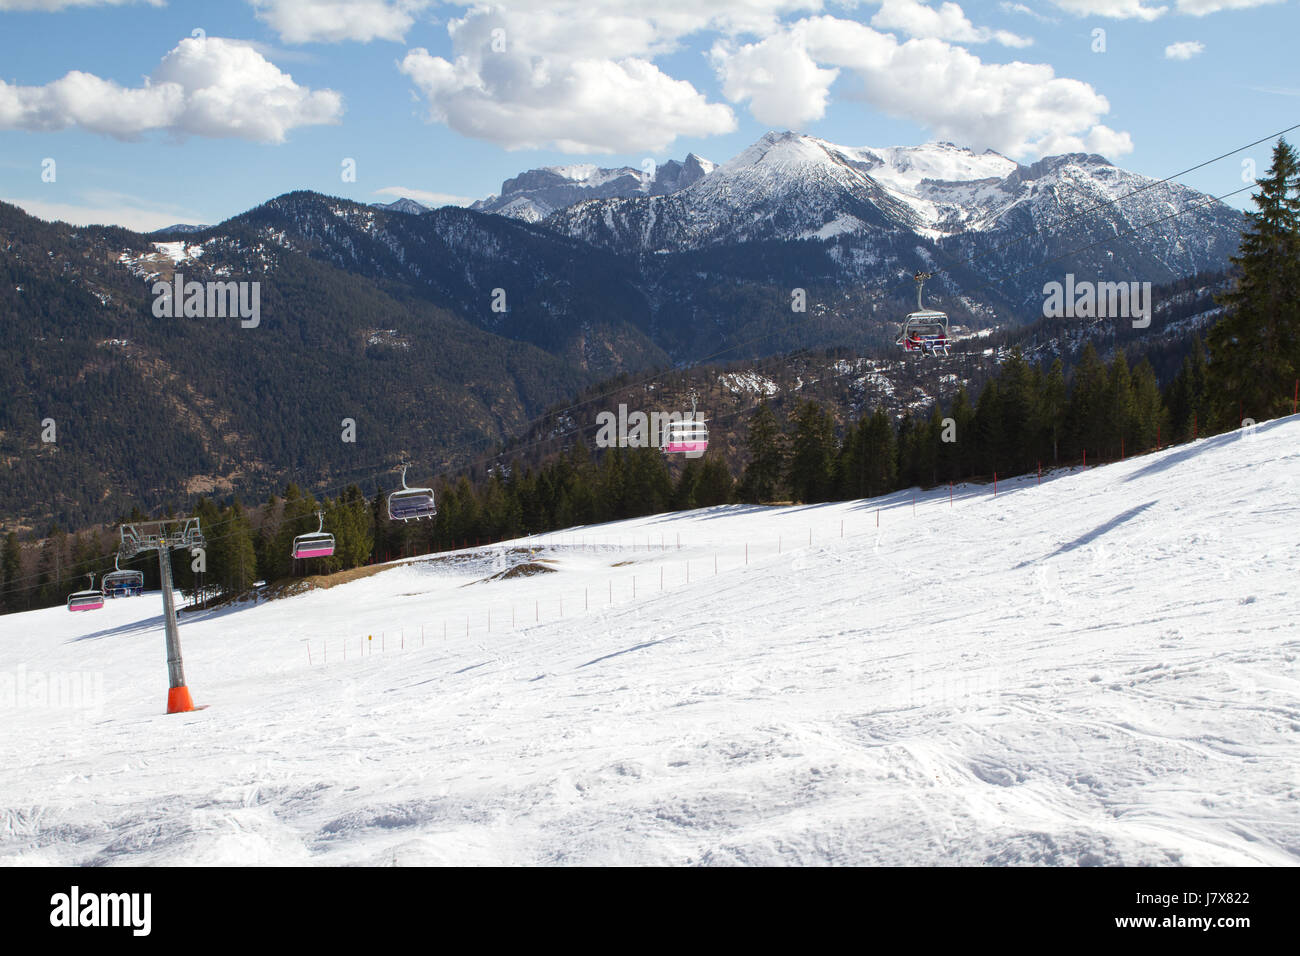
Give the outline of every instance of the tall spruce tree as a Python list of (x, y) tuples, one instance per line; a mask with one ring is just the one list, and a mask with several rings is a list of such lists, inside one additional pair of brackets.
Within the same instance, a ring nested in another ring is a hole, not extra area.
[(1300, 161), (1294, 149), (1282, 138), (1275, 147), (1271, 166), (1265, 177), (1256, 181), (1259, 189), (1252, 197), (1257, 210), (1246, 213), (1247, 223), (1238, 255), (1231, 260), (1239, 272), (1233, 288), (1218, 299), (1227, 312), (1208, 334), (1210, 357), (1209, 369), (1214, 425), (1218, 428), (1237, 427), (1244, 416), (1260, 420), (1290, 412), (1295, 379), (1300, 372)]
[(1129, 451), (1141, 453), (1154, 448), (1158, 439), (1162, 439), (1167, 422), (1167, 416), (1154, 370), (1149, 361), (1144, 358), (1132, 372), (1132, 414), (1128, 435)]
[(25, 589), (22, 580), (21, 546), (16, 532), (10, 530), (4, 537), (3, 552), (0, 556), (0, 611), (15, 611), (25, 606)]
[(1055, 464), (1059, 462), (1060, 443), (1065, 423), (1066, 397), (1063, 363), (1058, 356), (1054, 361), (1047, 375), (1043, 380), (1039, 406), (1043, 430), (1044, 451), (1050, 451), (1051, 461)]
[(766, 401), (761, 401), (750, 420), (747, 441), (749, 460), (742, 479), (741, 495), (744, 500), (755, 503), (774, 500), (778, 495), (785, 468), (784, 437), (775, 416)]
[(1082, 457), (1089, 453), (1096, 459), (1100, 454), (1105, 438), (1104, 416), (1106, 403), (1107, 371), (1092, 343), (1088, 341), (1082, 351), (1074, 376), (1066, 413), (1067, 428), (1069, 439), (1069, 456)]
[(1198, 434), (1205, 434), (1209, 412), (1208, 370), (1204, 345), (1200, 337), (1196, 335), (1190, 353), (1184, 357), (1182, 366), (1167, 390), (1165, 400), (1169, 416), (1169, 431), (1159, 436), (1162, 442), (1177, 442), (1190, 440)]
[(860, 476), (857, 493), (858, 497), (874, 497), (894, 490), (897, 482), (896, 434), (892, 423), (883, 408), (877, 407), (869, 418), (863, 418), (858, 425), (860, 440), (858, 447), (859, 461), (853, 466)]
[(1103, 417), (1103, 449), (1109, 458), (1118, 458), (1127, 453), (1130, 429), (1133, 413), (1133, 398), (1131, 376), (1127, 359), (1122, 348), (1117, 348), (1107, 374)]
[(793, 430), (787, 480), (794, 499), (806, 503), (815, 503), (827, 500), (832, 493), (832, 475), (836, 449), (834, 420), (817, 402), (808, 401), (801, 404), (792, 415)]

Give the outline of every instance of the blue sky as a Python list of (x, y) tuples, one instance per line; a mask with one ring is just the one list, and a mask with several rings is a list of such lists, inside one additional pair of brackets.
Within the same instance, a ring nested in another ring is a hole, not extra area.
[[(154, 228), (177, 221), (214, 223), (291, 189), (307, 188), (371, 203), (409, 193), (427, 201), (464, 201), (497, 192), (503, 179), (534, 166), (580, 162), (634, 166), (695, 153), (719, 162), (731, 157), (771, 128), (800, 130), (846, 145), (907, 145), (938, 139), (997, 150), (1026, 163), (1046, 154), (1086, 149), (1147, 175), (1163, 176), (1300, 121), (1300, 80), (1295, 76), (1293, 43), (1300, 21), (1294, 0), (1060, 0), (948, 3), (931, 0), (516, 0), (492, 7), (419, 0), (254, 0), (216, 5), (180, 0), (0, 0), (0, 197), (43, 217)], [(1270, 148), (1263, 144), (1182, 180), (1215, 195), (1240, 188), (1245, 157), (1266, 169)], [(355, 182), (343, 178), (345, 160), (355, 160)]]

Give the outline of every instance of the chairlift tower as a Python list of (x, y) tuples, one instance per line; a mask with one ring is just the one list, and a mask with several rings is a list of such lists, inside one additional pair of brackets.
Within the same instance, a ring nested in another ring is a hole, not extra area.
[(185, 681), (176, 613), (170, 552), (176, 549), (203, 548), (205, 544), (198, 518), (181, 519), (127, 524), (120, 528), (119, 559), (128, 560), (145, 551), (154, 550), (158, 555), (163, 602), (169, 687), (167, 707), (167, 714), (191, 711), (195, 709)]

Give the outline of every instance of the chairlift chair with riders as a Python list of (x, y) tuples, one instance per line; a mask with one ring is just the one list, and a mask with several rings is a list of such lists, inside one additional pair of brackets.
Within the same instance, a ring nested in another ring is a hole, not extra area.
[(671, 421), (667, 423), (667, 431), (662, 444), (663, 454), (684, 454), (697, 457), (705, 452), (708, 446), (708, 431), (705, 419), (696, 419), (696, 397), (692, 391), (692, 410), (689, 418), (681, 421)]
[(104, 597), (114, 598), (121, 596), (137, 596), (143, 591), (144, 579), (143, 571), (119, 568), (118, 557), (115, 556), (115, 567), (114, 571), (106, 573), (101, 580), (101, 590)]
[(949, 354), (950, 340), (947, 314), (941, 311), (925, 309), (922, 303), (923, 282), (932, 277), (932, 273), (918, 272), (914, 276), (917, 286), (917, 311), (909, 314), (904, 321), (896, 344), (908, 353), (918, 352), (922, 355)]
[(292, 557), (296, 559), (333, 556), (335, 544), (334, 535), (323, 531), (323, 511), (317, 510), (318, 522), (318, 531), (295, 536), (292, 545)]
[(94, 574), (89, 574), (90, 582), (90, 589), (75, 592), (67, 598), (67, 607), (69, 611), (86, 611), (100, 609), (104, 606), (104, 596), (101, 590), (94, 587)]
[(406, 484), (406, 473), (409, 465), (402, 464), (402, 489), (390, 493), (388, 500), (388, 512), (391, 520), (409, 521), (435, 517), (437, 512), (433, 488), (412, 488)]

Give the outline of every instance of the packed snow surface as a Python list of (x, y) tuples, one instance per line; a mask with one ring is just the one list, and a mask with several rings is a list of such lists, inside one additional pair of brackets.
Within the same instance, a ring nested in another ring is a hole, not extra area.
[[(1300, 861), (1300, 534), (1300, 419), (1291, 418), (1108, 466), (981, 485), (862, 501), (811, 507), (729, 507), (623, 522), (399, 566), (359, 581), (235, 611), (183, 616), (181, 632), (189, 687), (205, 711), (165, 717), (166, 676), (158, 594), (112, 601), (100, 612), (41, 611), (0, 617), (0, 664), (5, 706), (0, 752), (0, 861), (27, 864), (508, 863), (689, 864), (1295, 864)], [(53, 702), (48, 692), (73, 673), (86, 675), (83, 693)]]

